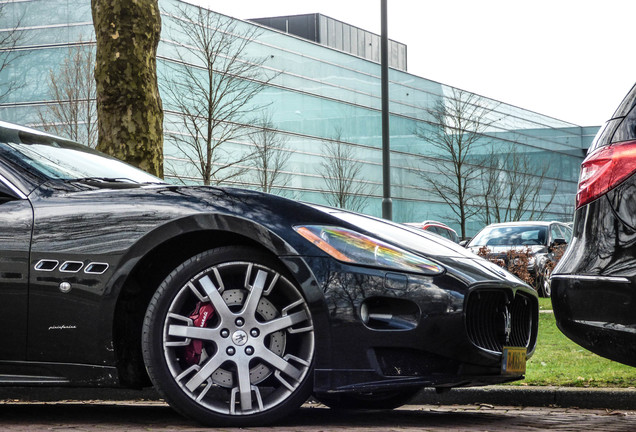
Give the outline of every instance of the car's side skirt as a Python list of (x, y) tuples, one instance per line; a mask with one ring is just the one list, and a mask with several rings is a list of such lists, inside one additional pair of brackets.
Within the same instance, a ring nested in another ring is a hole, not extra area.
[(116, 367), (78, 364), (14, 361), (0, 361), (0, 386), (71, 386), (82, 387), (87, 386), (96, 387), (119, 387), (119, 379)]

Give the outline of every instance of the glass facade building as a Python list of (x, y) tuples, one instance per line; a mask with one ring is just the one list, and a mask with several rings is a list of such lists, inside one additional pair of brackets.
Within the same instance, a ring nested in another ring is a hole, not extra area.
[[(279, 192), (291, 197), (321, 204), (325, 204), (325, 146), (336, 141), (347, 147), (362, 165), (355, 181), (364, 185), (368, 194), (363, 209), (365, 213), (380, 216), (382, 197), (382, 150), (380, 65), (372, 60), (246, 21), (237, 21), (237, 29), (248, 29), (258, 25), (258, 36), (249, 44), (247, 55), (268, 58), (261, 67), (274, 78), (249, 102), (256, 107), (263, 107), (280, 135), (284, 137), (290, 156), (285, 166), (289, 181), (281, 187)], [(3, 14), (0, 18), (0, 32), (6, 32), (19, 22), (20, 45), (7, 54), (15, 58), (0, 74), (0, 83), (18, 81), (23, 84), (0, 102), (0, 120), (39, 127), (38, 112), (51, 102), (46, 81), (50, 73), (56, 73), (71, 48), (81, 42), (94, 41), (90, 0), (24, 0), (4, 3)], [(428, 171), (433, 179), (441, 166), (452, 169), (445, 154), (431, 144), (421, 132), (434, 127), (429, 109), (457, 94), (453, 88), (398, 69), (389, 69), (391, 163), (393, 219), (401, 223), (433, 219), (440, 220), (458, 229), (456, 218), (446, 202), (423, 182), (421, 174)], [(539, 200), (547, 210), (541, 218), (568, 221), (572, 214), (580, 164), (598, 128), (579, 126), (480, 96), (479, 100), (487, 106), (488, 127), (482, 131), (471, 163), (480, 164), (490, 155), (513, 151), (538, 168), (532, 174), (543, 172)], [(160, 0), (163, 24), (162, 37), (158, 52), (158, 67), (161, 80), (168, 80), (174, 67), (201, 68), (194, 57), (188, 63), (179, 58), (180, 43), (175, 16), (177, 8), (197, 8), (178, 0)], [(169, 182), (185, 163), (177, 148), (167, 139), (164, 150)], [(181, 133), (174, 101), (162, 94), (165, 112), (165, 135)], [(253, 144), (247, 139), (243, 138), (227, 143), (227, 152), (249, 152)], [(483, 219), (477, 214), (468, 221), (467, 234), (472, 235), (484, 225)], [(249, 170), (241, 179), (241, 185), (253, 187)], [(502, 166), (500, 182), (512, 181)], [(244, 128), (252, 128), (254, 123), (246, 122)], [(198, 182), (195, 176), (186, 181)]]

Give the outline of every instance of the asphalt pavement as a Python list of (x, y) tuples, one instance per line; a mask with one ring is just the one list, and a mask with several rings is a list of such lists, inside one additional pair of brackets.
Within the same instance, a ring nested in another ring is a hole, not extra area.
[(47, 432), (56, 431), (109, 432), (116, 431), (139, 432), (200, 432), (204, 430), (250, 432), (441, 432), (455, 431), (460, 432), (508, 432), (513, 431), (542, 432), (548, 430), (556, 430), (560, 432), (634, 432), (636, 428), (636, 411), (618, 410), (593, 410), (577, 408), (495, 406), (484, 404), (440, 406), (436, 405), (407, 405), (395, 410), (332, 410), (320, 404), (306, 403), (298, 410), (273, 425), (238, 428), (207, 429), (189, 419), (182, 417), (161, 401), (98, 401), (32, 402), (0, 401), (0, 431), (5, 432)]

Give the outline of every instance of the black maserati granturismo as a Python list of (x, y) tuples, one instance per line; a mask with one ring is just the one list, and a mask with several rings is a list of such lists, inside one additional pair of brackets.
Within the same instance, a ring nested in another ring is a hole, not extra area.
[(376, 218), (246, 190), (170, 184), (84, 146), (28, 128), (0, 122), (0, 384), (6, 386), (105, 386), (139, 388), (154, 385), (167, 402), (179, 412), (208, 425), (252, 425), (273, 422), (299, 407), (311, 395), (330, 406), (353, 408), (393, 408), (408, 401), (418, 389), (482, 385), (521, 379), (536, 343), (538, 308), (536, 291), (495, 265), (438, 236)]

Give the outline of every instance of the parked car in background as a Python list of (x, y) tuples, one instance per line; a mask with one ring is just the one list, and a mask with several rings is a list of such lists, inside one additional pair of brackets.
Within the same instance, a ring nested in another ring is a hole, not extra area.
[(551, 287), (549, 277), (558, 257), (557, 247), (563, 247), (571, 240), (572, 230), (565, 223), (554, 222), (530, 221), (528, 222), (513, 222), (493, 224), (487, 226), (475, 235), (466, 246), (470, 250), (475, 253), (479, 253), (482, 248), (487, 248), (485, 255), (489, 259), (508, 267), (508, 262), (511, 251), (523, 253), (528, 252), (528, 259), (527, 270), (532, 278), (540, 296), (551, 297)]
[(561, 331), (576, 343), (600, 355), (636, 367), (636, 84), (620, 105), (612, 117), (599, 131), (582, 165), (577, 195), (573, 227), (573, 239), (552, 275), (553, 298), (552, 302), (557, 324)]
[(228, 426), (262, 425), (282, 419), (313, 395), (329, 406), (356, 408), (392, 408), (406, 403), (421, 387), (448, 388), (499, 383), (523, 378), (526, 360), (534, 351), (537, 335), (538, 299), (533, 289), (498, 267), (437, 236), (372, 217), (243, 189), (172, 185), (80, 144), (0, 121), (0, 380), (4, 386), (156, 387), (164, 399), (179, 412), (207, 425)]
[(404, 223), (407, 225), (431, 232), (446, 238), (456, 243), (459, 243), (459, 237), (456, 232), (456, 231), (451, 228), (445, 224), (437, 221), (427, 220), (427, 221), (412, 223)]

